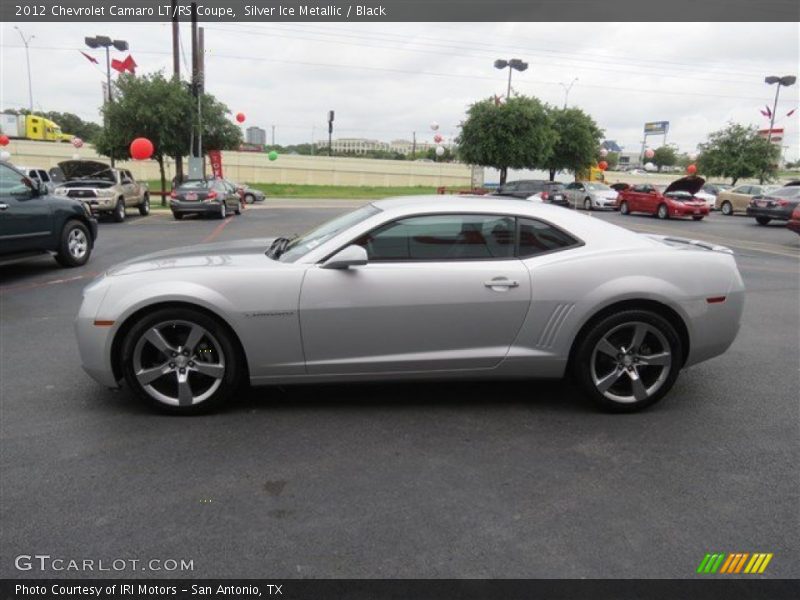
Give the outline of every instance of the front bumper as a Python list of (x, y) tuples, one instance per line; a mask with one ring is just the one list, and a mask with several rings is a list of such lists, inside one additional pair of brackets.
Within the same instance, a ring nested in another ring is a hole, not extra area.
[(747, 216), (752, 217), (764, 217), (777, 220), (789, 220), (794, 208), (793, 206), (781, 207), (758, 207), (748, 206), (746, 212)]
[(707, 216), (709, 213), (709, 209), (707, 205), (703, 204), (699, 204), (695, 205), (672, 205), (669, 209), (669, 214), (672, 216)]
[(598, 198), (594, 197), (596, 198), (592, 198), (592, 204), (594, 208), (607, 209), (615, 210), (618, 209), (618, 199), (602, 198)]
[(218, 214), (220, 211), (221, 201), (206, 202), (200, 201), (188, 201), (174, 200), (174, 199), (170, 201), (170, 208), (173, 213), (192, 214)]
[(97, 198), (81, 199), (87, 204), (94, 215), (113, 211), (116, 205), (115, 199), (114, 197), (102, 198)]

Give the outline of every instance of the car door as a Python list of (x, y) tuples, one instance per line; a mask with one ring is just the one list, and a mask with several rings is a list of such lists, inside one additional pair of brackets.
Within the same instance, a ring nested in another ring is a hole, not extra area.
[(580, 192), (578, 189), (579, 184), (576, 182), (572, 182), (566, 186), (565, 191), (565, 195), (569, 205), (575, 205), (577, 196)]
[(138, 199), (136, 196), (136, 192), (132, 177), (129, 171), (125, 170), (119, 171), (120, 182), (120, 186), (126, 207), (130, 207), (134, 206), (138, 203)]
[(364, 266), (341, 270), (312, 267), (307, 272), (301, 291), (299, 312), (308, 374), (364, 373), (402, 373), (460, 369), (486, 369), (494, 367), (504, 358), (527, 314), (531, 296), (530, 277), (524, 265), (515, 255), (515, 218), (496, 215), (442, 214), (404, 218), (387, 223), (353, 241), (367, 250), (369, 262)]
[(728, 193), (728, 197), (735, 211), (745, 211), (753, 194), (753, 186), (747, 185), (742, 185), (733, 189)]
[(25, 183), (25, 176), (6, 165), (0, 164), (0, 242), (3, 254), (8, 254), (33, 250), (41, 250), (50, 244), (52, 232), (52, 214), (50, 205), (45, 198), (34, 193), (30, 185)]

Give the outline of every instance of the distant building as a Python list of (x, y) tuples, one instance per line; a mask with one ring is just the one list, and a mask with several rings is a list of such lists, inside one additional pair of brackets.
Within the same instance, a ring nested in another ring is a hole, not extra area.
[(618, 145), (615, 140), (606, 140), (600, 145), (605, 149), (610, 152), (618, 152), (616, 153), (622, 152), (622, 147)]
[(245, 139), (246, 143), (251, 144), (260, 145), (262, 146), (266, 144), (266, 132), (263, 128), (252, 126), (246, 129)]
[[(331, 147), (334, 152), (358, 154), (365, 154), (372, 151), (380, 151), (393, 152), (406, 155), (410, 155), (414, 151), (418, 153), (424, 152), (431, 148), (435, 148), (437, 144), (418, 140), (415, 144), (412, 140), (397, 139), (387, 143), (378, 140), (363, 138), (338, 138), (331, 141)], [(328, 140), (316, 140), (316, 147), (321, 150), (327, 149), (328, 145)], [(444, 144), (445, 147), (450, 147), (450, 144)]]

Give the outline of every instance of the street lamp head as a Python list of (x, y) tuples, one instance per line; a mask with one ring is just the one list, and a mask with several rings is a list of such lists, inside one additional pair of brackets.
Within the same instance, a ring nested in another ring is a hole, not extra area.
[(112, 43), (115, 48), (119, 51), (125, 51), (129, 49), (129, 46), (127, 41), (121, 40), (114, 40)]
[(796, 76), (790, 75), (786, 75), (788, 76), (781, 77), (779, 81), (781, 86), (788, 86), (786, 87), (793, 85), (796, 81), (797, 80)]
[(506, 68), (509, 64), (506, 60), (499, 59), (494, 62), (494, 67), (497, 69), (502, 69)]
[(511, 59), (508, 63), (509, 66), (514, 69), (520, 71), (526, 71), (529, 65), (525, 62), (520, 59)]
[(99, 46), (106, 47), (106, 48), (111, 46), (113, 42), (112, 41), (110, 37), (106, 36), (96, 36), (94, 39), (98, 45)]

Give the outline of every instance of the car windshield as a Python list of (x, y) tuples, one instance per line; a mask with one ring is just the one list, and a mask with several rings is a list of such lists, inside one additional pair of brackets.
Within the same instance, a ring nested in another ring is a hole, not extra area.
[(663, 194), (666, 189), (669, 186), (665, 185), (653, 185), (652, 187), (658, 192)]
[(344, 230), (353, 226), (382, 211), (371, 203), (356, 210), (338, 217), (303, 235), (295, 238), (288, 242), (278, 258), (282, 262), (294, 262), (321, 244)]
[(587, 185), (586, 183), (586, 188), (593, 191), (607, 191), (612, 189), (608, 186), (604, 184), (592, 183), (588, 183)]
[(210, 188), (211, 182), (203, 180), (194, 180), (182, 183), (179, 187), (179, 189), (192, 190), (196, 190), (205, 189)]
[(785, 187), (777, 189), (769, 189), (765, 192), (770, 195), (775, 196), (782, 198), (792, 198), (800, 196), (800, 186), (792, 186), (790, 187)]

